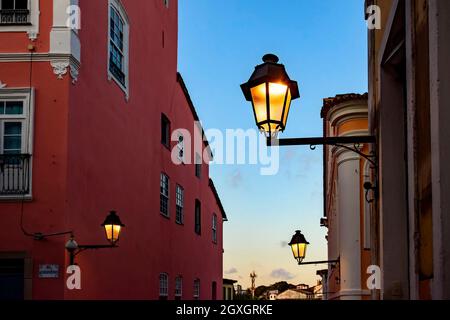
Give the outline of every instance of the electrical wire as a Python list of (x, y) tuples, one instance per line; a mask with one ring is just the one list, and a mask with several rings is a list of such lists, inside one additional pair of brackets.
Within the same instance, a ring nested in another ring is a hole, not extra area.
[[(33, 48), (30, 52), (30, 59), (29, 63), (30, 67), (29, 70), (29, 86), (28, 107), (28, 111), (27, 109), (28, 115), (28, 124), (26, 133), (29, 135), (29, 130), (31, 123), (31, 119), (30, 115), (31, 113), (31, 109), (32, 87), (33, 65), (33, 54), (34, 46)], [(21, 205), (20, 222), (20, 226), (22, 231), (25, 236), (34, 237), (35, 239), (36, 235), (37, 234), (34, 234), (27, 232), (23, 224), (24, 209), (25, 199), (25, 193), (23, 193), (22, 198)], [(31, 179), (29, 178), (28, 177), (28, 181), (29, 185), (31, 183)], [(29, 161), (31, 161), (31, 157), (30, 156)], [(30, 167), (30, 165), (28, 165), (28, 170)]]

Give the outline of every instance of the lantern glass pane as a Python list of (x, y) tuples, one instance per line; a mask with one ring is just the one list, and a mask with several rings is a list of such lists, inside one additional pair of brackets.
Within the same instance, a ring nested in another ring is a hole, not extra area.
[(105, 229), (107, 238), (110, 242), (115, 242), (119, 239), (119, 235), (121, 230), (121, 226), (119, 225), (104, 225)]
[(290, 90), (288, 90), (288, 93), (286, 103), (285, 112), (283, 116), (283, 127), (286, 127), (287, 120), (290, 109), (291, 101), (292, 103), (292, 98)]
[(266, 93), (266, 84), (264, 83), (252, 88), (251, 87), (251, 92), (254, 110), (255, 112), (257, 123), (260, 123), (267, 120), (267, 114)]
[[(270, 115), (270, 120), (274, 122), (282, 122), (283, 111), (285, 100), (286, 95), (288, 88), (287, 86), (283, 84), (273, 83), (269, 83)], [(279, 125), (277, 124), (275, 128)]]
[(306, 243), (301, 243), (297, 244), (292, 244), (291, 246), (294, 257), (296, 259), (300, 261), (301, 261), (304, 259), (306, 252)]

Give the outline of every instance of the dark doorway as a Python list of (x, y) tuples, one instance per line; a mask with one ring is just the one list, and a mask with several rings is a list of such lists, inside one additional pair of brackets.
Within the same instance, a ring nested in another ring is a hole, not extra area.
[(0, 259), (0, 300), (24, 300), (24, 259)]

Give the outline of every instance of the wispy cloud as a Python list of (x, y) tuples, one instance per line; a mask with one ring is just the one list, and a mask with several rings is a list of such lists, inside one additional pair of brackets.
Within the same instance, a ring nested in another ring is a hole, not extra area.
[(235, 274), (239, 271), (234, 267), (231, 268), (225, 271), (225, 274)]
[(234, 188), (238, 188), (242, 184), (243, 180), (242, 174), (240, 170), (238, 169), (236, 169), (229, 175), (228, 180), (229, 184)]
[(284, 280), (290, 280), (296, 277), (292, 274), (286, 270), (282, 268), (280, 268), (272, 271), (271, 275), (270, 275), (272, 278)]

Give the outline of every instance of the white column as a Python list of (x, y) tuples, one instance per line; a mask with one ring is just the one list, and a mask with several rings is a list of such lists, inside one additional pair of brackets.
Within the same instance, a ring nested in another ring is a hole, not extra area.
[(337, 200), (339, 228), (340, 258), (340, 299), (345, 300), (357, 300), (361, 299), (361, 254), (360, 231), (360, 158), (356, 153), (346, 150), (339, 150), (338, 161), (338, 185), (339, 195)]
[(68, 67), (70, 66), (71, 76), (76, 80), (81, 59), (81, 47), (79, 38), (76, 30), (71, 28), (67, 23), (71, 21), (72, 7), (70, 6), (78, 6), (78, 0), (53, 0), (53, 22), (52, 29), (50, 33), (50, 46), (51, 64), (56, 74), (60, 80), (67, 72)]

